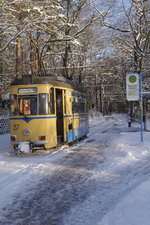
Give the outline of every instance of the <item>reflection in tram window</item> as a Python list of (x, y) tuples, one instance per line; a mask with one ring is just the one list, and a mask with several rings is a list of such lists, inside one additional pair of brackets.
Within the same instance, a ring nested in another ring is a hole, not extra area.
[(87, 103), (86, 96), (75, 92), (72, 92), (72, 113), (87, 113), (88, 111), (88, 107)]
[(19, 106), (19, 115), (37, 115), (37, 96), (19, 96), (18, 102)]
[(11, 99), (10, 106), (10, 111), (11, 115), (16, 115), (17, 113), (17, 95), (11, 95), (10, 98)]
[(11, 105), (10, 107), (11, 115), (17, 116), (15, 115), (37, 115), (37, 96), (18, 96), (18, 102), (17, 99), (17, 95), (11, 95)]
[(39, 115), (47, 115), (48, 113), (48, 94), (42, 93), (43, 94), (39, 94)]

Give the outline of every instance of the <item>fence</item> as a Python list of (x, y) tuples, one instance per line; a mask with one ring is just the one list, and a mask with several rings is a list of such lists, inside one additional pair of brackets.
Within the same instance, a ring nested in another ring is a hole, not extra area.
[(5, 134), (10, 132), (10, 125), (9, 121), (10, 117), (9, 106), (10, 102), (9, 95), (9, 88), (11, 83), (15, 76), (15, 74), (0, 74), (0, 135)]
[(9, 121), (10, 117), (9, 108), (5, 105), (4, 109), (1, 104), (0, 106), (0, 135), (6, 134), (10, 132), (10, 125)]

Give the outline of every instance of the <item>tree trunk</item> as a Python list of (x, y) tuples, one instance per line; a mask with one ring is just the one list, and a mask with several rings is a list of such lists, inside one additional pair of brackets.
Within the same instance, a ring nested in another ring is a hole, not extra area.
[(23, 72), (22, 67), (22, 61), (23, 63), (22, 54), (22, 39), (19, 35), (17, 39), (16, 52), (16, 74), (17, 76), (21, 76)]

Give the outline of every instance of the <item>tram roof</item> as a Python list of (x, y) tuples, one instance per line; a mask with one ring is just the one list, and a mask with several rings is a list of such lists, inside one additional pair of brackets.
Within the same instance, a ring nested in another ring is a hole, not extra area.
[(37, 84), (51, 84), (55, 86), (57, 86), (69, 88), (77, 90), (82, 92), (86, 92), (85, 91), (84, 87), (79, 84), (78, 83), (71, 80), (67, 78), (60, 76), (44, 76), (46, 75), (38, 76), (25, 75), (20, 78), (16, 78), (11, 84), (11, 86), (16, 85), (20, 85)]

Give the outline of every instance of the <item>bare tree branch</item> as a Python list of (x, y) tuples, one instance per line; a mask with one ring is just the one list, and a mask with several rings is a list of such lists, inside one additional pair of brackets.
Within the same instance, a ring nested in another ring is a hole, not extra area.
[(0, 48), (0, 52), (3, 52), (10, 44), (13, 40), (14, 40), (22, 33), (31, 25), (29, 24), (25, 25), (23, 25), (17, 33), (12, 36), (14, 37), (10, 38), (10, 39), (3, 48)]

